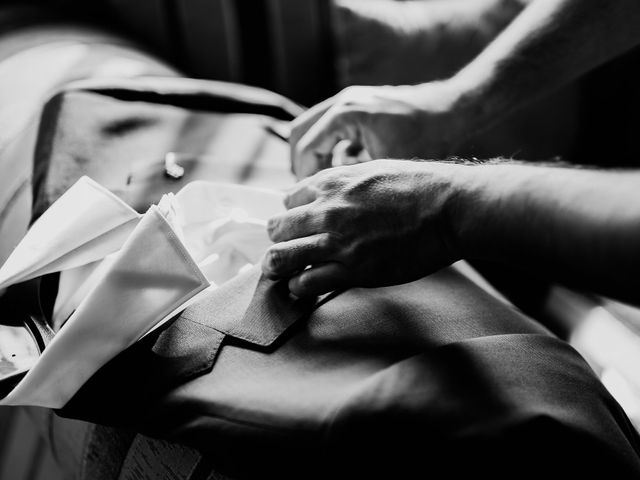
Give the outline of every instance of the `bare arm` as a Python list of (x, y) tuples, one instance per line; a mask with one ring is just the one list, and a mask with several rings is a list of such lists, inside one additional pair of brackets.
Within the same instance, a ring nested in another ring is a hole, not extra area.
[(456, 148), (473, 135), (489, 127), (520, 107), (555, 90), (588, 71), (640, 43), (640, 2), (632, 0), (533, 0), (495, 40), (467, 66), (450, 79), (410, 86), (352, 87), (312, 108), (293, 122), (291, 142), (293, 169), (301, 178), (331, 165), (331, 153), (338, 142), (348, 140), (356, 147), (362, 147), (374, 158), (437, 158), (456, 153)]
[(455, 249), (461, 257), (471, 259), (485, 259), (525, 266), (558, 280), (596, 292), (640, 304), (638, 277), (640, 270), (640, 171), (609, 171), (505, 164), (470, 167), (459, 181), (458, 194), (451, 216)]
[(287, 197), (288, 212), (270, 221), (270, 236), (276, 243), (266, 255), (263, 269), (268, 276), (290, 279), (290, 289), (297, 295), (319, 294), (341, 287), (358, 286), (372, 287), (404, 283), (431, 273), (459, 259), (487, 259), (532, 267), (551, 276), (610, 296), (640, 304), (637, 276), (640, 269), (640, 171), (603, 171), (520, 165), (461, 165), (439, 162), (376, 161), (363, 164), (326, 170), (300, 182)]

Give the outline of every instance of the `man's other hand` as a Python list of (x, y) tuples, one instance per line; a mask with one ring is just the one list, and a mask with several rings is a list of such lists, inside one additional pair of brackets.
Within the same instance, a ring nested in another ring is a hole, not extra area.
[(332, 166), (332, 154), (336, 145), (344, 141), (350, 142), (350, 152), (356, 152), (364, 148), (370, 158), (440, 158), (452, 154), (456, 146), (471, 133), (466, 121), (470, 116), (463, 112), (459, 89), (448, 82), (433, 82), (414, 86), (348, 87), (338, 94), (313, 107), (293, 121), (290, 141), (292, 169), (296, 176), (300, 179)]

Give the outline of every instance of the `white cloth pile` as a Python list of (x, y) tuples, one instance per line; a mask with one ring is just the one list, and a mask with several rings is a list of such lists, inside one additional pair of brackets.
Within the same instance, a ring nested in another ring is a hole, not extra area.
[(0, 270), (0, 289), (52, 272), (61, 272), (59, 290), (54, 309), (54, 325), (60, 329), (36, 363), (11, 393), (1, 401), (0, 405), (33, 405), (54, 408), (61, 408), (98, 369), (119, 353), (198, 299), (205, 290), (215, 288), (257, 262), (271, 243), (266, 232), (266, 220), (283, 210), (283, 193), (235, 185), (193, 181), (177, 193), (166, 195), (142, 216), (91, 178), (83, 177), (52, 205), (32, 226)]

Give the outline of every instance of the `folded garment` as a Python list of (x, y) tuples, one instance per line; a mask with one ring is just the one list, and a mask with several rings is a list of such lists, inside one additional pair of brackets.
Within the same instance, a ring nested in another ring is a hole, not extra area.
[(257, 263), (270, 243), (266, 230), (266, 219), (282, 210), (282, 194), (248, 187), (200, 182), (187, 185), (176, 195), (168, 194), (141, 216), (91, 179), (83, 177), (43, 214), (29, 231), (0, 272), (4, 286), (56, 271), (62, 271), (54, 313), (59, 330), (39, 359), (22, 380), (0, 403), (4, 405), (32, 405), (61, 408), (98, 369), (119, 353), (196, 301), (200, 292), (213, 289)]

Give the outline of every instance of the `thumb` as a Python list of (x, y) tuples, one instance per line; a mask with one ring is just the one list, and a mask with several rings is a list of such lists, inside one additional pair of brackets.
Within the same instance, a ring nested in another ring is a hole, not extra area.
[(343, 140), (348, 140), (358, 143), (358, 127), (353, 114), (344, 108), (332, 107), (309, 129), (295, 146), (292, 155), (294, 172), (298, 178), (309, 176), (321, 170), (332, 166), (332, 155), (334, 147)]

